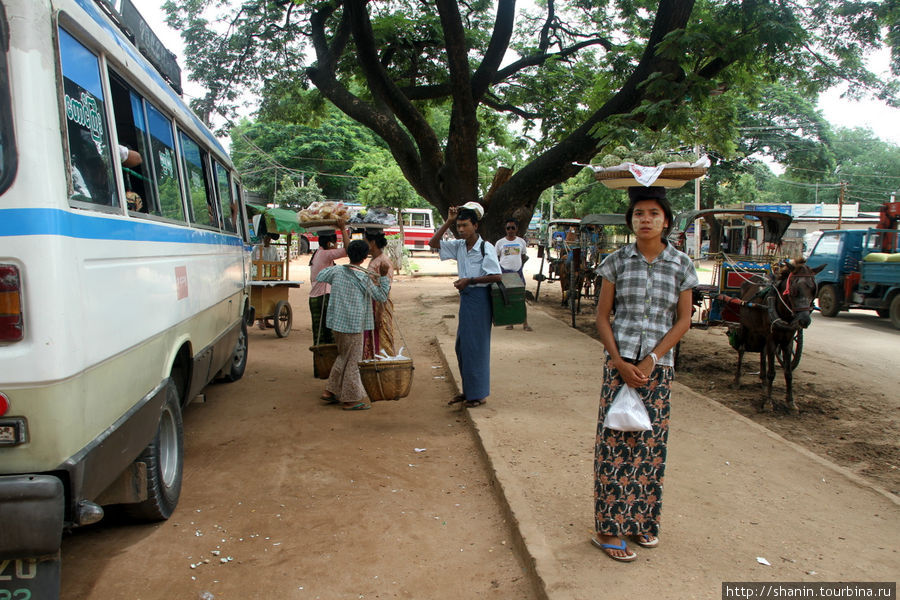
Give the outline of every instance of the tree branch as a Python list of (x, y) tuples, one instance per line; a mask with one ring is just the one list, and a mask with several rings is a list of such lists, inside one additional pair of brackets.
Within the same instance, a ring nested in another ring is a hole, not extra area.
[(516, 106), (509, 103), (503, 103), (495, 95), (487, 93), (482, 99), (482, 103), (491, 108), (497, 111), (504, 112), (509, 112), (526, 119), (539, 119), (544, 116), (540, 113), (528, 112)]
[(509, 42), (512, 34), (515, 14), (515, 0), (499, 0), (497, 8), (493, 33), (487, 49), (481, 62), (472, 79), (472, 96), (476, 102), (482, 97), (491, 84), (509, 46)]

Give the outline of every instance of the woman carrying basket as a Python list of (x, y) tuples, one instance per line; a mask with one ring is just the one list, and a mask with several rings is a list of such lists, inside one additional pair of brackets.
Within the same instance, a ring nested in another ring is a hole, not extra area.
[(312, 321), (313, 342), (315, 346), (334, 343), (334, 339), (326, 324), (327, 316), (327, 309), (331, 287), (329, 284), (317, 281), (317, 276), (322, 270), (335, 264), (335, 260), (347, 256), (346, 247), (350, 239), (346, 221), (338, 220), (338, 227), (341, 231), (344, 248), (337, 248), (337, 238), (334, 232), (320, 232), (319, 237), (319, 248), (315, 250), (310, 259), (310, 278), (312, 285), (309, 295), (309, 303)]
[(389, 266), (385, 264), (380, 265), (378, 283), (373, 282), (369, 272), (360, 266), (368, 254), (368, 244), (361, 240), (353, 240), (346, 249), (351, 264), (334, 266), (323, 269), (317, 276), (317, 281), (331, 284), (332, 288), (327, 314), (327, 326), (332, 330), (339, 354), (331, 370), (326, 389), (321, 399), (329, 404), (341, 403), (344, 410), (367, 410), (372, 406), (364, 401), (366, 395), (360, 376), (358, 363), (362, 359), (364, 330), (373, 328), (372, 299), (382, 302), (386, 300), (390, 287), (390, 280), (387, 276)]
[[(607, 355), (604, 371), (595, 446), (595, 486), (594, 495), (595, 535), (591, 541), (615, 561), (630, 561), (636, 558), (623, 539), (626, 535), (641, 547), (657, 546), (668, 433), (670, 387), (674, 374), (674, 347), (690, 327), (692, 288), (699, 284), (691, 258), (667, 244), (665, 237), (673, 223), (673, 215), (663, 187), (628, 187), (630, 204), (626, 212), (626, 223), (636, 236), (636, 243), (624, 246), (606, 258), (599, 269), (602, 281), (595, 324)], [(634, 388), (647, 410), (652, 426), (650, 431), (627, 432), (603, 428), (606, 412), (623, 384)], [(609, 318), (615, 310), (615, 322)]]
[[(395, 355), (393, 305), (392, 301), (389, 296), (384, 302), (373, 301), (374, 329), (366, 331), (364, 338), (364, 359), (371, 359), (382, 350), (389, 356)], [(388, 275), (392, 285), (393, 265), (383, 250), (387, 245), (387, 239), (382, 231), (367, 231), (365, 235), (369, 248), (369, 252), (372, 257), (367, 267), (374, 277), (380, 273), (383, 265), (388, 265)]]

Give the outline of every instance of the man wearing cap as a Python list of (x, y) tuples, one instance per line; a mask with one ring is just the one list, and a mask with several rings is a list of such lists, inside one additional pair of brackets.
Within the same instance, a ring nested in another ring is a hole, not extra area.
[[(454, 398), (450, 403), (464, 402), (467, 407), (475, 407), (484, 404), (490, 391), (491, 302), (489, 284), (501, 281), (501, 270), (494, 246), (478, 235), (478, 223), (484, 212), (480, 204), (471, 202), (459, 207), (450, 207), (447, 220), (435, 233), (429, 243), (430, 248), (439, 249), (441, 260), (453, 259), (457, 261), (458, 277), (454, 284), (460, 295), (459, 320), (455, 347), (463, 388), (462, 393)], [(442, 240), (443, 235), (454, 222), (460, 239)]]

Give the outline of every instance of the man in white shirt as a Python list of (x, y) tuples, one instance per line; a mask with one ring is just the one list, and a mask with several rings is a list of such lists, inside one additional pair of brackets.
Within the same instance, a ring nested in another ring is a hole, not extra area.
[[(492, 320), (491, 299), (489, 285), (501, 280), (501, 271), (493, 245), (482, 239), (478, 233), (478, 223), (483, 214), (483, 208), (473, 201), (460, 207), (449, 207), (447, 220), (429, 241), (429, 247), (440, 250), (440, 260), (456, 260), (459, 278), (452, 284), (460, 293), (460, 305), (455, 349), (462, 381), (462, 392), (449, 403), (463, 402), (467, 407), (476, 407), (485, 403), (490, 391), (490, 347)], [(444, 233), (455, 223), (461, 239), (442, 240)]]
[[(516, 220), (512, 219), (507, 219), (505, 227), (506, 233), (506, 237), (502, 238), (495, 243), (495, 246), (500, 266), (503, 273), (518, 273), (524, 285), (525, 282), (524, 276), (522, 271), (524, 263), (528, 259), (527, 252), (527, 244), (523, 238), (517, 236), (518, 225)], [(522, 327), (526, 331), (534, 331), (527, 322), (527, 315)], [(508, 325), (506, 329), (514, 329), (514, 325)]]

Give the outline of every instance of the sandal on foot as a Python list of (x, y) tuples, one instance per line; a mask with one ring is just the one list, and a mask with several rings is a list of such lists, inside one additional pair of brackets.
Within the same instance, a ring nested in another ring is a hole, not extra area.
[(466, 398), (464, 394), (459, 394), (455, 396), (447, 403), (449, 407), (450, 406), (451, 406), (458, 403), (467, 401), (466, 400)]
[(524, 325), (523, 328), (524, 331), (530, 332), (534, 331), (532, 327), (528, 325)]
[(472, 400), (465, 400), (465, 408), (472, 408), (480, 406), (486, 404), (486, 399), (474, 399)]
[(359, 402), (355, 404), (350, 404), (348, 403), (343, 405), (342, 409), (348, 411), (355, 411), (368, 410), (372, 407), (364, 402)]
[(505, 328), (508, 330), (513, 330), (514, 328), (514, 326), (513, 325), (509, 325)]
[(324, 394), (319, 397), (325, 405), (331, 405), (339, 403), (339, 401), (336, 395), (328, 395)]
[[(622, 562), (630, 562), (636, 559), (637, 555), (632, 551), (629, 550), (624, 540), (619, 540), (621, 544), (611, 544), (603, 543), (592, 536), (591, 541), (593, 545), (603, 550), (605, 554), (614, 560)], [(619, 550), (627, 552), (626, 556), (618, 556), (613, 554), (608, 550)]]
[(646, 533), (633, 536), (631, 536), (633, 541), (639, 545), (646, 548), (651, 548), (656, 547), (659, 543), (659, 538), (654, 536)]

